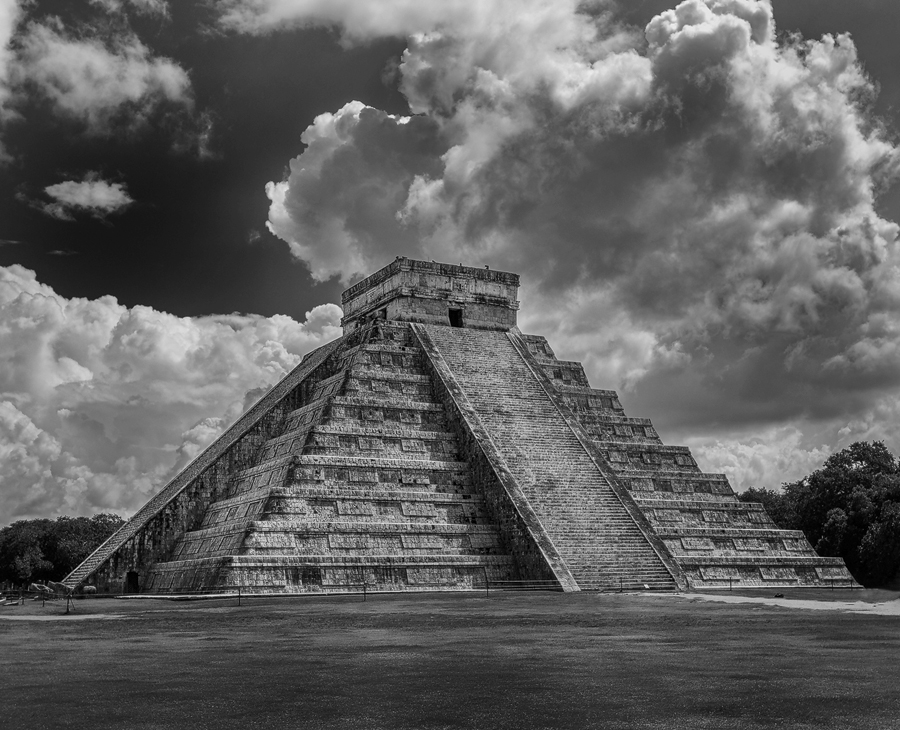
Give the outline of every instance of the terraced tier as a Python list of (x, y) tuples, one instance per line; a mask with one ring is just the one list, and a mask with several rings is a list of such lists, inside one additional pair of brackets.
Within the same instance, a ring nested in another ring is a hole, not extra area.
[(178, 586), (192, 586), (194, 590), (222, 586), (239, 586), (247, 593), (308, 592), (333, 592), (362, 591), (364, 583), (368, 590), (407, 591), (462, 590), (485, 587), (485, 580), (505, 580), (514, 569), (511, 558), (500, 555), (341, 556), (330, 554), (317, 556), (237, 555), (171, 562), (159, 566), (155, 572), (153, 590), (160, 592), (172, 592)]
[(618, 473), (618, 479), (632, 492), (633, 496), (643, 507), (650, 506), (650, 502), (657, 499), (663, 500), (683, 497), (698, 500), (726, 501), (733, 502), (736, 498), (724, 474), (713, 474), (694, 471), (684, 471), (670, 470), (664, 471), (631, 470)]
[(198, 529), (187, 532), (172, 551), (171, 560), (155, 565), (150, 579), (153, 590), (175, 591), (234, 584), (253, 590), (309, 591), (368, 583), (372, 589), (470, 588), (486, 579), (509, 579), (514, 571), (511, 558), (504, 553), (500, 533), (475, 486), (468, 463), (461, 457), (456, 436), (448, 430), (442, 406), (435, 400), (420, 348), (410, 340), (408, 326), (374, 325), (371, 338), (340, 357), (342, 369), (310, 390), (310, 401), (287, 415), (284, 432), (268, 440), (260, 451), (260, 463), (236, 473), (228, 497), (211, 505)]
[(489, 579), (548, 581), (565, 590), (650, 587), (662, 589), (732, 585), (822, 585), (851, 579), (840, 560), (818, 557), (800, 533), (777, 529), (760, 505), (740, 503), (724, 475), (703, 473), (687, 447), (665, 445), (650, 420), (627, 415), (615, 391), (591, 388), (581, 363), (558, 359), (545, 337), (519, 334), (516, 324), (518, 275), (506, 272), (398, 258), (342, 294), (344, 336), (310, 354), (67, 578), (70, 587), (88, 581), (103, 591), (175, 591), (229, 587), (266, 591), (354, 590), (364, 581), (376, 590), (468, 589)]
[(789, 585), (821, 585), (825, 574), (850, 581), (849, 573), (836, 562), (817, 556), (801, 533), (778, 530), (761, 505), (739, 502), (724, 475), (702, 473), (688, 448), (664, 445), (649, 420), (626, 416), (615, 392), (592, 390), (573, 369), (571, 362), (557, 361), (550, 346), (541, 337), (525, 336), (526, 346), (586, 432), (590, 434), (599, 453), (617, 479), (628, 491), (693, 587), (718, 587), (737, 584), (760, 586)]

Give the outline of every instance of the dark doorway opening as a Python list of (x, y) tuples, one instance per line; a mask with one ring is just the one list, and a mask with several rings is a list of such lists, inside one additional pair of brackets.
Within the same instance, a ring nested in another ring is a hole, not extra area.
[(124, 591), (126, 594), (139, 593), (138, 574), (136, 571), (130, 571), (126, 573), (125, 580), (125, 587)]
[(463, 327), (463, 309), (454, 309), (450, 308), (449, 311), (449, 319), (451, 327)]

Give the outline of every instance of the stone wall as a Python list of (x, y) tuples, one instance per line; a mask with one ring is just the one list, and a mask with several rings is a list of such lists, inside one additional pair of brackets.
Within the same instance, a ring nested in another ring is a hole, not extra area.
[(371, 320), (379, 318), (395, 321), (405, 321), (438, 324), (451, 324), (450, 309), (461, 311), (461, 326), (489, 329), (508, 330), (516, 325), (518, 276), (510, 273), (399, 258), (391, 264), (345, 291), (342, 296), (344, 315), (342, 326), (349, 332)]

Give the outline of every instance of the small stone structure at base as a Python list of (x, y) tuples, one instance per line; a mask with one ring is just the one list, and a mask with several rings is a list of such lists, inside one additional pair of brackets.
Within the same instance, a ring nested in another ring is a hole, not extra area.
[(761, 505), (739, 502), (724, 475), (702, 473), (687, 448), (664, 445), (648, 419), (626, 416), (614, 391), (591, 389), (581, 364), (557, 359), (545, 337), (521, 334), (516, 327), (517, 274), (400, 258), (343, 293), (344, 336), (311, 353), (66, 579), (67, 586), (92, 585), (101, 591), (165, 593), (239, 588), (251, 592), (391, 590), (446, 590), (480, 588), (487, 582), (538, 581), (567, 591), (647, 588), (669, 590), (711, 587), (846, 585), (852, 580), (841, 559), (818, 557), (801, 532), (777, 529)]

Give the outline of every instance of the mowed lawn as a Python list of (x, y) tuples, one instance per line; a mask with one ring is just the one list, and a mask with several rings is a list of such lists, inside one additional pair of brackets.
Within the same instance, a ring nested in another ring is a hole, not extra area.
[[(163, 601), (84, 600), (76, 602), (75, 619), (42, 621), (0, 620), (0, 726), (14, 728), (508, 728), (900, 728), (900, 617), (707, 602), (676, 597), (618, 594), (505, 593), (501, 594), (438, 594), (280, 599), (178, 603)], [(64, 606), (0, 608), (0, 616), (60, 615)], [(861, 595), (844, 592), (835, 596), (848, 601)]]

